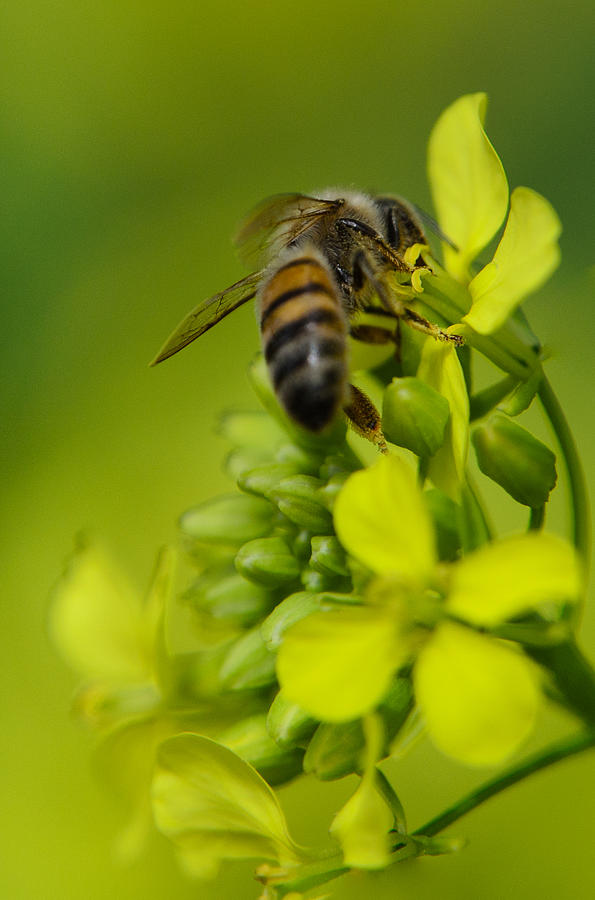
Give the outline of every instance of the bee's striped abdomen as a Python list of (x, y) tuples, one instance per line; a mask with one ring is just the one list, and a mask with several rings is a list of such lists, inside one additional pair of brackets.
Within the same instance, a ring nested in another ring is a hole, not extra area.
[(262, 286), (260, 302), (260, 321), (264, 353), (269, 368), (271, 379), (280, 401), (290, 416), (306, 429), (317, 432), (329, 424), (346, 401), (347, 377), (347, 326), (336, 286), (326, 266), (315, 256), (302, 253), (279, 266)]

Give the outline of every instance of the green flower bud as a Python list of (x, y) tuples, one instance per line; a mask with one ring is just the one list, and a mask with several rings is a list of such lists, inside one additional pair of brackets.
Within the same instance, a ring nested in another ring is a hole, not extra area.
[(382, 419), (383, 431), (387, 439), (397, 445), (407, 448), (422, 458), (430, 457), (442, 446), (450, 412), (448, 400), (428, 385), (415, 377), (394, 378), (384, 393)]
[(332, 590), (334, 588), (346, 588), (351, 584), (346, 579), (328, 572), (323, 573), (307, 566), (301, 573), (301, 582), (306, 590), (315, 593), (319, 593)]
[(358, 468), (358, 463), (356, 459), (348, 460), (343, 454), (334, 454), (327, 456), (319, 471), (320, 478), (325, 482), (335, 475), (346, 475), (350, 474)]
[(241, 477), (251, 470), (271, 463), (271, 458), (270, 454), (263, 450), (258, 448), (248, 447), (242, 447), (232, 450), (227, 456), (224, 463), (224, 470), (228, 476), (237, 481)]
[(501, 415), (495, 414), (472, 432), (472, 439), (480, 470), (497, 483), (518, 502), (532, 508), (538, 508), (546, 502), (550, 492), (556, 484), (557, 477), (554, 453), (544, 444), (515, 422)]
[(273, 741), (267, 730), (267, 718), (265, 714), (259, 714), (243, 720), (232, 726), (217, 737), (217, 741), (227, 747), (255, 768), (266, 781), (273, 786), (283, 784), (302, 772), (303, 750), (295, 747), (283, 748)]
[(291, 521), (300, 527), (313, 533), (324, 534), (332, 531), (332, 517), (325, 505), (324, 500), (320, 493), (320, 489), (323, 485), (322, 480), (306, 475), (299, 474), (283, 479), (272, 493), (271, 498), (277, 505), (280, 511)]
[(310, 557), (311, 551), (311, 533), (305, 529), (301, 529), (293, 540), (291, 547), (294, 554), (303, 564), (306, 564)]
[(322, 456), (318, 453), (313, 451), (308, 452), (294, 444), (285, 443), (279, 449), (275, 455), (276, 461), (281, 464), (293, 464), (295, 472), (300, 472), (304, 474), (317, 475), (321, 464)]
[(256, 467), (243, 473), (238, 479), (238, 486), (246, 492), (262, 496), (269, 499), (271, 494), (279, 485), (279, 483), (291, 476), (295, 475), (299, 470), (295, 464), (291, 463), (270, 463)]
[(180, 527), (184, 534), (198, 541), (211, 544), (233, 545), (238, 546), (246, 542), (270, 533), (275, 508), (265, 500), (240, 494), (220, 496), (200, 504), (184, 513), (180, 520)]
[(332, 512), (335, 500), (337, 496), (351, 472), (349, 471), (344, 471), (332, 475), (325, 486), (321, 488), (319, 494), (328, 509)]
[(260, 448), (270, 454), (275, 447), (287, 438), (280, 427), (266, 412), (259, 410), (254, 411), (235, 411), (226, 413), (221, 416), (217, 431), (234, 445), (240, 447)]
[(287, 597), (279, 604), (275, 608), (261, 624), (261, 634), (270, 651), (276, 651), (281, 644), (284, 632), (294, 624), (314, 612), (320, 610), (320, 601), (317, 594), (310, 592), (296, 592)]
[(273, 599), (269, 591), (263, 587), (245, 579), (239, 574), (235, 573), (225, 577), (219, 577), (199, 594), (201, 608), (209, 611), (213, 618), (235, 625), (246, 627), (257, 623), (269, 612), (273, 604)]
[(345, 576), (349, 576), (349, 570), (347, 566), (346, 555), (341, 545), (336, 537), (331, 535), (312, 537), (311, 544), (312, 551), (310, 561), (311, 566), (323, 574), (327, 574)]
[(298, 746), (305, 747), (319, 723), (296, 704), (287, 700), (282, 692), (278, 692), (271, 705), (266, 719), (268, 732), (271, 737), (279, 747), (288, 749)]
[(289, 583), (299, 577), (300, 571), (299, 562), (291, 552), (289, 546), (283, 538), (276, 536), (249, 541), (242, 546), (235, 558), (235, 564), (238, 572), (246, 578), (259, 584), (269, 587), (274, 587)]
[(452, 561), (458, 558), (461, 545), (459, 526), (460, 512), (456, 503), (442, 491), (435, 489), (424, 492), (424, 499), (434, 523), (438, 554), (441, 561)]
[[(309, 743), (303, 763), (304, 772), (313, 774), (322, 781), (333, 780), (361, 770), (362, 754), (365, 744), (365, 737), (360, 719), (338, 724), (322, 723), (317, 729)], [(385, 740), (383, 754), (388, 754), (390, 744), (405, 722), (413, 705), (413, 698), (410, 678), (397, 677), (377, 710), (384, 723)]]
[(275, 657), (268, 649), (257, 626), (244, 634), (232, 644), (225, 657), (219, 671), (219, 683), (223, 689), (232, 691), (236, 690), (255, 689), (273, 684), (275, 680)]

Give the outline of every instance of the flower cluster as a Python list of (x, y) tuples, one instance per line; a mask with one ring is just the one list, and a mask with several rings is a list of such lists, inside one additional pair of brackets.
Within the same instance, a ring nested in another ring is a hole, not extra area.
[[(147, 597), (140, 596), (101, 548), (82, 545), (58, 587), (51, 612), (55, 645), (85, 681), (76, 698), (76, 710), (98, 732), (98, 758), (129, 804), (129, 823), (119, 842), (125, 856), (137, 852), (152, 821), (174, 842), (184, 868), (198, 876), (213, 876), (224, 858), (267, 859), (258, 871), (265, 897), (300, 896), (349, 868), (378, 868), (408, 856), (452, 850), (455, 845), (420, 832), (408, 833), (399, 799), (379, 767), (417, 721), (441, 750), (462, 764), (498, 765), (515, 753), (532, 729), (545, 684), (575, 711), (587, 708), (585, 680), (578, 701), (542, 648), (571, 646), (574, 612), (583, 590), (583, 562), (572, 544), (543, 530), (545, 506), (557, 480), (555, 454), (515, 420), (538, 397), (556, 427), (559, 417), (543, 372), (539, 345), (517, 305), (548, 278), (558, 262), (559, 221), (547, 201), (526, 187), (510, 192), (502, 166), (483, 129), (485, 96), (464, 96), (442, 114), (429, 141), (429, 174), (443, 242), (443, 266), (423, 247), (426, 267), (417, 269), (409, 293), (422, 314), (466, 338), (463, 348), (403, 329), (399, 355), (376, 361), (369, 379), (382, 398), (382, 420), (390, 453), (374, 459), (342, 421), (320, 438), (299, 430), (280, 410), (260, 360), (251, 368), (252, 383), (266, 411), (227, 414), (220, 427), (232, 448), (225, 467), (239, 489), (189, 510), (181, 517), (182, 550), (162, 552)], [(323, 781), (358, 772), (359, 787), (331, 824), (332, 849), (304, 850), (291, 839), (273, 787), (306, 773)], [(530, 512), (526, 533), (495, 537), (469, 475), (469, 446), (474, 445), (478, 468)], [(474, 392), (472, 361), (478, 351), (500, 370), (498, 380)], [(492, 260), (479, 269), (475, 261), (502, 225), (509, 214)], [(581, 550), (585, 540), (577, 514), (573, 541)]]

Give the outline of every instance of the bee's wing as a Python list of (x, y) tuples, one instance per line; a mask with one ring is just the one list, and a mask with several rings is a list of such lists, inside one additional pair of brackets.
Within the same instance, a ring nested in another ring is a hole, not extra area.
[(458, 248), (443, 231), (436, 220), (422, 208), (408, 201), (425, 227), (429, 228), (439, 239), (449, 245), (453, 250), (458, 251)]
[(251, 274), (222, 291), (197, 305), (180, 323), (164, 344), (150, 365), (155, 365), (178, 352), (219, 322), (223, 318), (248, 301), (254, 298), (262, 275), (260, 271)]
[(297, 193), (285, 193), (269, 197), (256, 207), (243, 222), (234, 240), (244, 261), (257, 259), (260, 263), (264, 253), (274, 238), (279, 237), (281, 246), (285, 246), (297, 238), (319, 219), (330, 212), (338, 209), (343, 203), (342, 199), (330, 200), (320, 199)]

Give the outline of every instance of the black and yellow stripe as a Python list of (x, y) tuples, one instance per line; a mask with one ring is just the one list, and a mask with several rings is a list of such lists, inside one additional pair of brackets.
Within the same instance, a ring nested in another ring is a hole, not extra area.
[(263, 348), (273, 384), (280, 401), (290, 416), (301, 425), (311, 431), (320, 431), (331, 422), (345, 401), (347, 377), (347, 326), (334, 280), (325, 265), (315, 257), (304, 255), (288, 260), (271, 274), (261, 291), (260, 318)]

